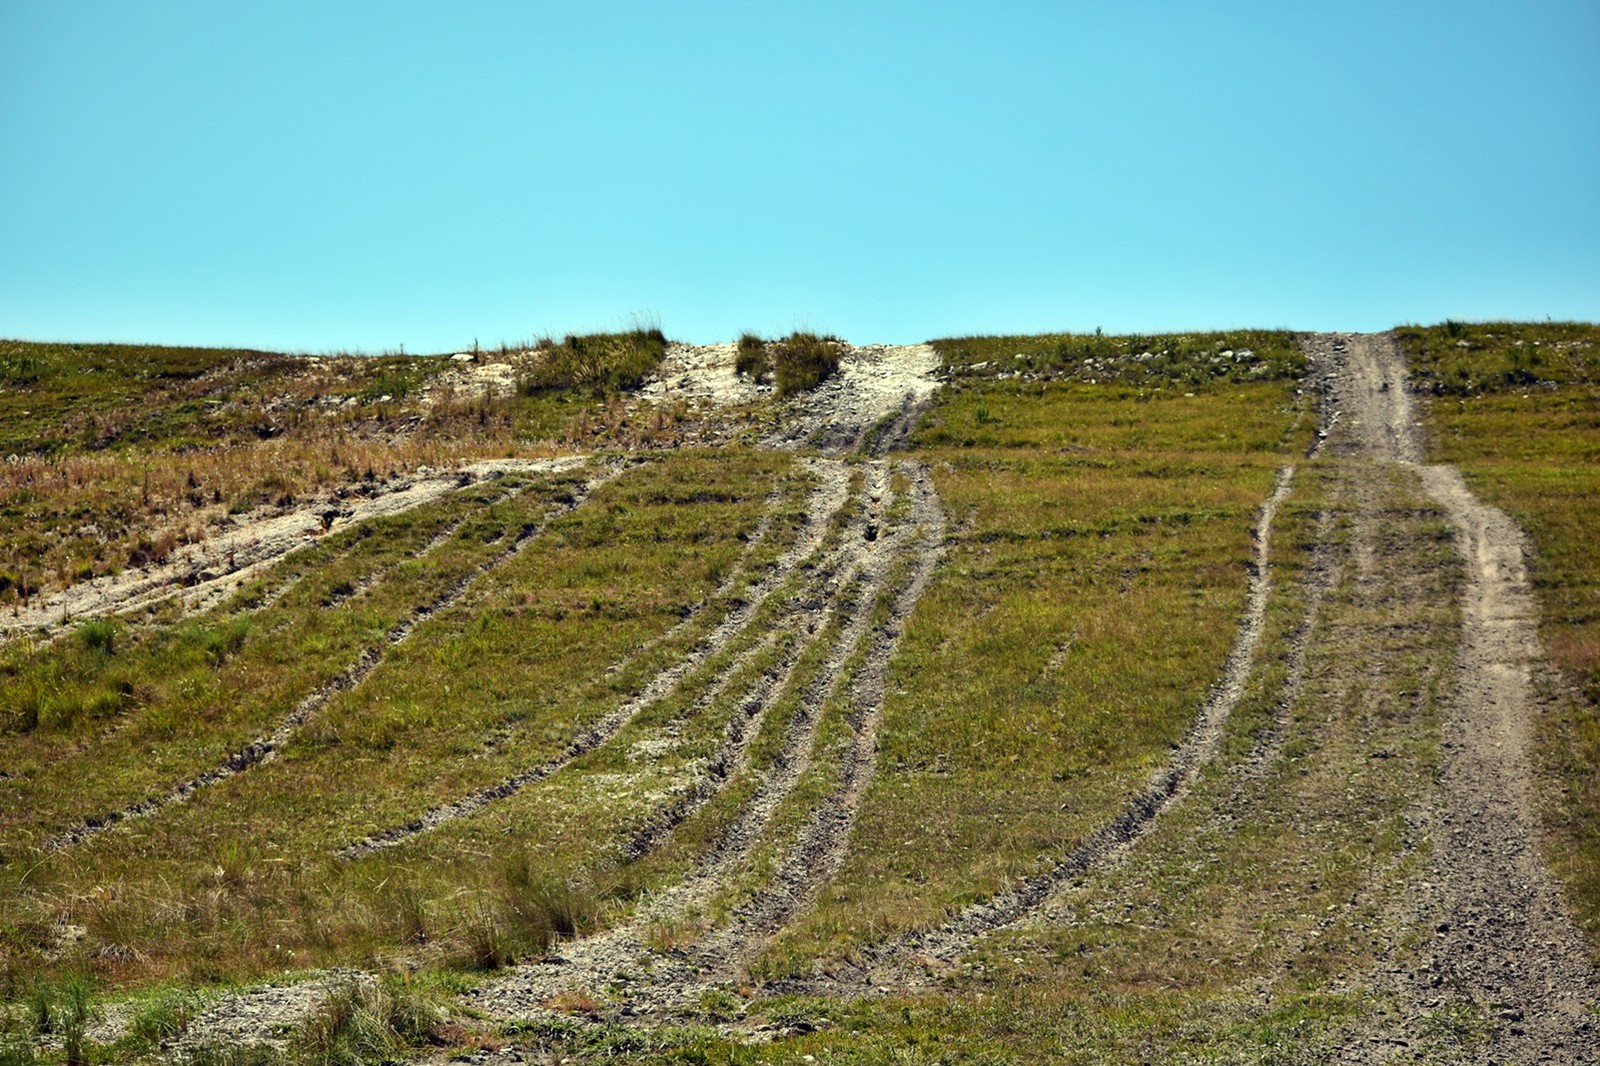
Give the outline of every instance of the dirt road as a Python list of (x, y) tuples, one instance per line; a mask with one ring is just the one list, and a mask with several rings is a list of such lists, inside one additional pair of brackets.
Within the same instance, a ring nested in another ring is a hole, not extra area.
[(1350, 1061), (1386, 1061), (1406, 1047), (1403, 1035), (1442, 994), (1465, 997), (1489, 1023), (1488, 1046), (1496, 1061), (1591, 1063), (1600, 1060), (1597, 983), (1579, 936), (1538, 854), (1533, 778), (1528, 755), (1531, 721), (1538, 710), (1531, 677), (1541, 658), (1522, 533), (1506, 515), (1476, 498), (1453, 467), (1425, 464), (1402, 357), (1391, 335), (1316, 335), (1306, 344), (1313, 357), (1333, 368), (1331, 450), (1374, 468), (1396, 463), (1415, 473), (1424, 489), (1448, 517), (1467, 576), (1460, 603), (1462, 623), (1458, 658), (1443, 727), (1441, 790), (1426, 879), (1408, 891), (1394, 932), (1423, 931), (1430, 946), (1390, 984), (1399, 1004), (1388, 1035), (1351, 1052)]

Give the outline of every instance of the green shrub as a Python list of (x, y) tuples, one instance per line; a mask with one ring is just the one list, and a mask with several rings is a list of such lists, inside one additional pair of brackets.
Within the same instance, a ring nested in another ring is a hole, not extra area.
[(586, 931), (596, 923), (599, 907), (592, 890), (546, 872), (535, 863), (531, 855), (525, 852), (513, 855), (506, 863), (501, 876), (502, 898), (510, 912), (529, 930), (547, 930), (549, 934), (570, 937)]
[(798, 331), (774, 345), (772, 358), (777, 389), (779, 396), (787, 396), (812, 389), (837, 371), (842, 353), (842, 343), (836, 339)]

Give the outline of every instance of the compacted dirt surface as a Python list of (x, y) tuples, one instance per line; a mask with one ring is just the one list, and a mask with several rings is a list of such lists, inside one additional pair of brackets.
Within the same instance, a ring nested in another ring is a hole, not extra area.
[[(778, 424), (769, 428), (761, 441), (768, 446), (782, 448), (814, 447), (833, 455), (865, 450), (880, 452), (902, 440), (939, 385), (940, 358), (930, 345), (843, 345), (838, 372), (810, 392), (791, 398), (780, 408)], [(755, 403), (774, 394), (773, 386), (736, 373), (737, 345), (729, 344), (698, 346), (675, 344), (670, 347), (657, 376), (642, 389), (642, 397), (652, 402), (679, 402), (713, 410)]]

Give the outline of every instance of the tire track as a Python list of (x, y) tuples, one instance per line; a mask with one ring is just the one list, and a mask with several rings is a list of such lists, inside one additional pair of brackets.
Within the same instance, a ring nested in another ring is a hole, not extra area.
[[(474, 814), (556, 773), (571, 762), (607, 742), (644, 711), (674, 693), (701, 666), (727, 649), (756, 619), (771, 596), (783, 586), (794, 571), (823, 548), (831, 518), (848, 501), (848, 470), (840, 463), (819, 463), (814, 466), (823, 476), (821, 484), (808, 503), (808, 532), (782, 555), (770, 574), (760, 580), (718, 626), (681, 659), (654, 675), (638, 692), (581, 732), (555, 756), (457, 800), (433, 808), (414, 820), (371, 835), (339, 851), (339, 857), (352, 860), (403, 844), (413, 838)], [(747, 650), (723, 672), (721, 684), (726, 684), (754, 651)]]
[[(854, 552), (849, 567), (841, 577), (833, 611), (845, 617), (831, 650), (816, 674), (807, 681), (798, 706), (786, 726), (783, 742), (773, 761), (773, 767), (707, 860), (697, 880), (710, 885), (751, 855), (758, 843), (762, 831), (808, 770), (823, 708), (841, 683), (847, 663), (868, 630), (872, 606), (893, 562), (895, 541), (877, 536), (875, 516), (869, 509), (861, 534), (844, 538)], [(887, 475), (880, 464), (869, 470), (868, 498), (887, 501), (889, 494)]]
[[(1468, 577), (1462, 596), (1460, 655), (1444, 716), (1439, 810), (1433, 815), (1427, 881), (1409, 888), (1392, 920), (1400, 936), (1424, 929), (1421, 966), (1393, 977), (1377, 973), (1373, 982), (1398, 997), (1400, 1033), (1410, 1035), (1446, 991), (1470, 1003), (1486, 1022), (1484, 1054), (1496, 1060), (1586, 1063), (1600, 1060), (1600, 980), (1539, 852), (1536, 788), (1528, 756), (1536, 704), (1533, 675), (1543, 662), (1521, 531), (1510, 517), (1479, 500), (1450, 465), (1425, 465), (1403, 358), (1392, 334), (1308, 337), (1307, 349), (1329, 354), (1340, 366), (1334, 392), (1351, 430), (1342, 452), (1372, 465), (1394, 463), (1416, 471), (1424, 489), (1447, 515)], [(1352, 1062), (1389, 1062), (1400, 1045), (1388, 1033), (1353, 1032), (1364, 1049), (1349, 1056)]]
[(414, 609), (410, 616), (392, 628), (381, 643), (364, 649), (345, 670), (306, 696), (270, 733), (260, 736), (212, 769), (177, 784), (164, 793), (90, 819), (43, 842), (42, 850), (59, 851), (82, 844), (131, 818), (148, 816), (191, 798), (197, 792), (272, 760), (295, 733), (335, 696), (358, 686), (393, 648), (406, 641), (421, 623), (456, 604), (477, 580), (504, 565), (541, 534), (550, 523), (578, 509), (598, 487), (620, 475), (624, 467), (615, 464), (600, 475), (587, 481), (539, 521), (525, 525), (505, 549), (455, 582), (431, 602)]
[(759, 952), (766, 939), (813, 902), (821, 888), (836, 875), (847, 855), (862, 798), (874, 775), (889, 663), (897, 650), (907, 621), (930, 583), (941, 556), (946, 522), (925, 468), (908, 466), (913, 488), (913, 516), (897, 539), (895, 561), (906, 557), (905, 543), (916, 533), (920, 540), (909, 577), (898, 589), (878, 588), (892, 600), (888, 617), (871, 631), (863, 663), (849, 676), (851, 741), (834, 790), (813, 813), (779, 872), (752, 904), (743, 909), (738, 922), (702, 948), (702, 954), (719, 956), (723, 972), (746, 963)]
[(1274, 700), (1272, 716), (1267, 726), (1257, 737), (1253, 750), (1237, 772), (1246, 778), (1258, 778), (1265, 774), (1275, 761), (1289, 735), (1294, 707), (1303, 694), (1309, 651), (1321, 622), (1324, 602), (1340, 580), (1342, 567), (1335, 557), (1335, 548), (1330, 538), (1334, 522), (1333, 512), (1325, 511), (1318, 515), (1313, 535), (1314, 541), (1304, 586), (1305, 603), (1294, 628), (1287, 638), (1289, 651), (1285, 665), (1285, 675)]
[[(464, 487), (507, 473), (559, 473), (582, 463), (577, 456), (543, 460), (496, 459), (474, 463), (452, 472), (409, 476), (396, 485), (374, 487), (369, 494), (330, 495), (283, 514), (244, 520), (212, 535), (204, 548), (197, 545), (176, 550), (169, 561), (57, 590), (14, 618), (0, 623), (0, 644), (31, 630), (37, 643), (49, 643), (71, 628), (71, 619), (125, 616), (183, 596), (195, 596), (197, 610), (212, 606), (259, 574), (306, 547), (306, 534), (319, 528), (319, 517), (330, 507), (343, 515), (347, 526), (427, 505)], [(275, 600), (300, 580), (294, 577), (270, 594)], [(208, 562), (223, 572), (210, 573)]]
[[(848, 586), (861, 567), (860, 541), (876, 539), (885, 487), (867, 488), (867, 508), (848, 525), (833, 556), (792, 600), (800, 605), (785, 616), (782, 628), (791, 631), (805, 630), (808, 635), (789, 645), (776, 663), (765, 669), (741, 696), (725, 730), (725, 739), (708, 761), (706, 770), (667, 804), (629, 842), (622, 853), (625, 862), (636, 861), (658, 846), (676, 827), (716, 797), (736, 774), (748, 767), (750, 752), (764, 718), (781, 694), (791, 686), (813, 641), (838, 611), (836, 593)], [(780, 760), (795, 758), (791, 749), (803, 743), (790, 729)], [(718, 684), (724, 689), (736, 671), (731, 668)], [(710, 705), (711, 699), (703, 697), (693, 714)]]
[[(751, 719), (747, 727), (737, 726), (722, 750), (732, 763), (741, 759), (766, 714), (800, 678), (806, 652), (832, 628), (837, 629), (823, 663), (803, 683), (799, 703), (786, 726), (781, 746), (757, 789), (711, 849), (683, 881), (658, 895), (628, 922), (566, 946), (562, 958), (522, 968), (508, 980), (479, 994), (480, 1003), (493, 1012), (514, 1013), (587, 979), (597, 981), (619, 969), (636, 969), (648, 957), (652, 994), (675, 996), (694, 983), (693, 975), (709, 963), (702, 952), (697, 959), (681, 949), (670, 959), (654, 957), (644, 938), (649, 926), (683, 919), (726, 885), (730, 874), (751, 857), (762, 841), (762, 832), (809, 768), (822, 708), (845, 678), (845, 669), (870, 628), (872, 611), (898, 557), (904, 536), (881, 537), (876, 529), (890, 498), (886, 465), (870, 466), (864, 506), (845, 531), (836, 574), (828, 582), (833, 591), (802, 609), (817, 614), (795, 627), (808, 633), (778, 669), (769, 670), (758, 684), (761, 705), (752, 711), (747, 703), (739, 711)], [(693, 802), (698, 806), (713, 798), (698, 781)], [(714, 796), (734, 780), (731, 774), (709, 787)], [(656, 843), (671, 829), (647, 829)]]
[[(41, 765), (54, 765), (91, 755), (96, 746), (116, 738), (134, 727), (137, 718), (131, 714), (123, 714), (93, 736), (86, 737), (71, 747), (54, 752), (41, 761)], [(378, 567), (341, 591), (330, 595), (318, 605), (325, 610), (335, 609), (364, 595), (388, 577), (399, 564), (400, 560)], [(424, 558), (453, 536), (473, 516), (469, 512), (450, 522), (429, 540), (412, 551), (407, 559)], [(255, 615), (268, 608), (303, 582), (310, 574), (301, 574), (286, 580), (264, 600), (239, 611), (240, 616)], [(360, 545), (358, 541), (344, 546), (328, 560), (328, 564), (345, 559)], [(481, 502), (482, 507), (501, 502), (520, 492), (520, 487)]]
[(1067, 883), (1140, 839), (1165, 809), (1182, 797), (1202, 767), (1214, 756), (1231, 711), (1242, 696), (1264, 628), (1266, 604), (1271, 587), (1270, 554), (1271, 528), (1277, 509), (1291, 491), (1295, 466), (1280, 468), (1274, 488), (1262, 506), (1253, 533), (1256, 548), (1246, 607), (1220, 681), (1213, 689), (1173, 757), (1121, 811), (1051, 868), (968, 908), (936, 931), (912, 934), (863, 952), (861, 982), (870, 986), (911, 983), (907, 963), (912, 956), (949, 963), (968, 951), (982, 937), (1025, 920), (1046, 906), (1053, 894)]

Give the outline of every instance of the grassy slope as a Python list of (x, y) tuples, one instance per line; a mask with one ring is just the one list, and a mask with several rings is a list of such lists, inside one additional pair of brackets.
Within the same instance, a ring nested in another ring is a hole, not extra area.
[(959, 905), (991, 894), (1012, 878), (1040, 871), (1108, 819), (1167, 757), (1222, 669), (1244, 601), (1252, 522), (1279, 466), (1305, 442), (1292, 427), (1300, 407), (1282, 383), (1247, 385), (1144, 401), (1131, 386), (981, 380), (947, 392), (916, 437), (917, 457), (930, 464), (954, 528), (944, 566), (911, 622), (891, 675), (877, 771), (842, 876), (776, 949), (776, 963), (847, 950), (864, 939), (935, 924)]
[[(953, 527), (945, 566), (912, 622), (891, 676), (879, 768), (841, 881), (762, 964), (781, 972), (900, 928), (925, 925), (1059, 853), (1107, 818), (1167, 755), (1220, 670), (1242, 606), (1252, 521), (1280, 463), (1302, 450), (1311, 424), (1292, 384), (1299, 358), (1283, 334), (1166, 338), (987, 338), (941, 344), (958, 376), (916, 438), (917, 457), (931, 465)], [(482, 956), (498, 908), (517, 903), (519, 861), (577, 863), (602, 881), (615, 836), (637, 821), (615, 780), (629, 764), (601, 751), (559, 778), (404, 848), (348, 867), (329, 865), (328, 849), (526, 763), (528, 750), (551, 750), (609, 697), (590, 675), (671, 622), (674, 607), (715, 580), (733, 544), (723, 535), (702, 568), (673, 566), (714, 532), (747, 528), (775, 470), (749, 457), (717, 471), (732, 493), (727, 514), (687, 490), (708, 480), (707, 458), (677, 457), (602, 494), (527, 556), (508, 589), (462, 607), (373, 673), (357, 706), (337, 699), (279, 761), (217, 787), (182, 809), (105, 836), (68, 862), (50, 862), (31, 875), (6, 938), (11, 978), (77, 963), (133, 984), (169, 972), (204, 981), (312, 963), (418, 953), (466, 964)], [(635, 877), (671, 876), (728, 814), (711, 807)], [(77, 644), (60, 650), (87, 692), (105, 683), (104, 672), (144, 653), (143, 638), (108, 657)], [(77, 960), (45, 961), (48, 924), (66, 903), (90, 932)], [(310, 591), (382, 565), (355, 548), (311, 573)], [(528, 733), (514, 760), (480, 743), (508, 727)], [(716, 710), (684, 729), (689, 750), (716, 736)], [(980, 355), (1025, 352), (1026, 381)], [(394, 530), (397, 549), (433, 527), (420, 515), (412, 531)], [(985, 996), (944, 1006), (944, 1029)], [(483, 693), (462, 704), (451, 696), (453, 683)], [(904, 865), (913, 853), (925, 856), (913, 880)], [(56, 744), (79, 743), (68, 720)], [(531, 403), (562, 402), (535, 389)]]
[[(1276, 593), (1269, 606), (1261, 666), (1227, 728), (1222, 756), (1128, 856), (1077, 881), (1058, 896), (1054, 920), (993, 937), (935, 994), (840, 1000), (798, 998), (746, 1005), (754, 1014), (805, 1032), (770, 1045), (737, 1046), (704, 1029), (544, 1028), (543, 1039), (554, 1054), (640, 1062), (785, 1063), (1093, 1063), (1201, 1062), (1322, 1063), (1337, 1059), (1345, 1023), (1367, 1016), (1376, 1006), (1346, 980), (1369, 963), (1383, 907), (1403, 904), (1422, 857), (1408, 823), (1438, 770), (1436, 727), (1458, 616), (1442, 604), (1461, 577), (1449, 526), (1411, 477), (1396, 472), (1373, 499), (1360, 500), (1338, 460), (1304, 466), (1275, 530)], [(1306, 602), (1310, 544), (1322, 511), (1369, 507), (1383, 524), (1383, 539), (1358, 551), (1348, 518), (1327, 532), (1339, 577), (1318, 615), (1326, 632), (1363, 631), (1366, 645), (1336, 641), (1307, 664), (1307, 692), (1273, 741), (1278, 688)], [(1461, 1061), (1436, 1052), (1472, 1035), (1475, 1020), (1447, 1003), (1406, 1037), (1424, 1061)], [(1354, 562), (1364, 554), (1374, 569), (1363, 573)]]
[(505, 352), (480, 358), (515, 362), (522, 388), (497, 397), (445, 387), (425, 396), (456, 365), (443, 356), (299, 357), (253, 351), (102, 344), (53, 344), (0, 340), (0, 571), (0, 609), (29, 600), (39, 592), (165, 557), (174, 547), (216, 536), (228, 515), (291, 504), (295, 498), (359, 481), (496, 455), (539, 454), (575, 443), (644, 444), (668, 434), (661, 426), (630, 426), (618, 398), (656, 364), (665, 348), (657, 333), (570, 338), (527, 357)]
[[(13, 861), (5, 870), (8, 922), (0, 937), (7, 979), (86, 966), (107, 980), (137, 984), (170, 973), (210, 982), (314, 963), (358, 963), (431, 943), (431, 955), (472, 959), (473, 911), (481, 893), (504, 889), (506, 842), (430, 864), (406, 849), (356, 865), (334, 862), (335, 849), (548, 756), (713, 623), (724, 602), (672, 644), (610, 676), (605, 670), (671, 627), (730, 572), (788, 459), (782, 455), (681, 455), (634, 469), (601, 489), (453, 608), (428, 620), (353, 693), (335, 698), (274, 761), (201, 792), (187, 804), (123, 826), (64, 856)], [(237, 742), (241, 726), (222, 729), (205, 714), (181, 715), (181, 725), (157, 744), (142, 723), (152, 715), (172, 716), (173, 693), (188, 684), (173, 659), (188, 647), (182, 632), (101, 655), (72, 642), (36, 655), (29, 670), (71, 673), (92, 689), (110, 672), (135, 670), (152, 692), (148, 705), (111, 722), (117, 742), (102, 739), (107, 720), (86, 715), (5, 739), (38, 752), (28, 773), (0, 782), (35, 797), (7, 807), (12, 818), (56, 825), (120, 797), (135, 798), (205, 764)], [(278, 607), (253, 616), (245, 641), (221, 672), (204, 680), (212, 701), (255, 731), (316, 681), (306, 651), (345, 665), (360, 645), (389, 624), (349, 620), (361, 639), (327, 651), (314, 605), (329, 576), (319, 572)], [(416, 600), (415, 585), (435, 587), (481, 553), (440, 550), (397, 568), (352, 603)], [(494, 551), (529, 518), (493, 503), (475, 511), (456, 539)], [(84, 951), (52, 960), (50, 927), (64, 908), (87, 929)], [(82, 792), (47, 783), (93, 764), (95, 785)], [(30, 832), (18, 826), (6, 830), (14, 860), (23, 860)], [(314, 617), (297, 620), (294, 604), (310, 600)], [(769, 552), (792, 534), (780, 523)]]
[(1600, 552), (1595, 551), (1595, 531), (1600, 528), (1600, 327), (1574, 324), (1452, 324), (1401, 330), (1422, 391), (1431, 393), (1432, 456), (1460, 467), (1475, 491), (1517, 519), (1531, 541), (1530, 574), (1541, 612), (1540, 629), (1546, 650), (1575, 692), (1553, 696), (1552, 710), (1539, 721), (1536, 755), (1545, 779), (1551, 840), (1546, 855), (1566, 882), (1580, 923), (1600, 955), (1600, 777), (1594, 770), (1600, 763)]
[[(931, 465), (952, 524), (947, 557), (893, 664), (878, 767), (843, 875), (762, 963), (776, 972), (807, 967), (899, 928), (920, 926), (1030, 870), (1103, 820), (1162, 759), (1220, 670), (1243, 600), (1250, 525), (1278, 464), (1300, 454), (1311, 426), (1292, 384), (1299, 360), (1282, 333), (1172, 338), (1037, 337), (940, 342), (956, 377), (916, 436), (917, 457)], [(607, 753), (466, 823), (347, 869), (302, 857), (374, 822), (351, 807), (398, 775), (448, 794), (509, 767), (469, 751), (472, 737), (492, 736), (519, 698), (530, 722), (561, 701), (578, 717), (605, 702), (575, 660), (613, 661), (716, 579), (735, 546), (723, 535), (748, 526), (778, 471), (749, 456), (735, 458), (724, 504), (691, 498), (712, 460), (690, 456), (655, 466), (656, 493), (631, 480), (520, 569), (514, 597), (474, 601), (428, 641), (373, 674), (371, 707), (333, 707), (281, 765), (156, 830), (111, 835), (82, 869), (41, 868), (0, 934), (10, 978), (82, 964), (136, 984), (162, 972), (209, 980), (317, 961), (394, 958), (436, 943), (444, 960), (470, 964), (499, 907), (517, 902), (519, 857), (577, 862), (602, 875), (610, 839), (634, 823), (631, 802), (611, 788), (632, 760)], [(1229, 1060), (1314, 1061), (1330, 1024), (1365, 1007), (1330, 989), (1363, 952), (1370, 914), (1340, 907), (1369, 879), (1402, 878), (1407, 868), (1403, 808), (1428, 782), (1435, 756), (1414, 726), (1430, 720), (1453, 619), (1416, 616), (1393, 675), (1364, 676), (1347, 661), (1317, 661), (1280, 753), (1255, 780), (1210, 772), (1139, 848), (1133, 896), (1125, 872), (1073, 888), (1070, 925), (1002, 938), (940, 996), (852, 1003), (786, 1001), (759, 1006), (768, 1017), (826, 1022), (824, 1031), (766, 1048), (738, 1047), (703, 1030), (549, 1029), (551, 1051), (650, 1061), (1144, 1061), (1184, 1052)], [(1592, 700), (1565, 706), (1542, 723), (1546, 772), (1569, 789), (1556, 816), (1556, 861), (1582, 892), (1600, 852), (1579, 828), (1600, 822), (1591, 768), (1600, 754), (1593, 704), (1594, 564), (1581, 539), (1593, 524), (1595, 397), (1583, 362), (1594, 328), (1485, 326), (1408, 335), (1441, 393), (1434, 415), (1440, 458), (1461, 463), (1479, 492), (1516, 514), (1533, 537), (1546, 640)], [(1336, 461), (1305, 467), (1274, 542), (1281, 592), (1270, 609), (1264, 669), (1230, 725), (1223, 761), (1243, 760), (1271, 731), (1271, 682), (1282, 672), (1315, 514), (1350, 491)], [(1333, 589), (1330, 626), (1397, 618), (1407, 598), (1387, 585), (1410, 572), (1452, 580), (1448, 531), (1408, 482), (1397, 478), (1378, 502), (1395, 537), (1372, 552), (1384, 574)], [(80, 642), (62, 648), (60, 669), (88, 694), (118, 690), (104, 672), (162, 639), (129, 632), (110, 657)], [(498, 654), (481, 672), (490, 697), (462, 710), (471, 736), (460, 746), (436, 713), (455, 674)], [(333, 543), (305, 593), (383, 560)], [(79, 955), (49, 962), (50, 922), (64, 913), (92, 930)], [(1559, 351), (1556, 388), (1523, 388), (1531, 365), (1513, 341)], [(44, 717), (63, 749), (93, 740), (93, 713)], [(555, 677), (555, 694), (516, 695), (520, 668)], [(327, 798), (296, 797), (335, 766), (353, 771)], [(417, 762), (412, 742), (431, 735), (446, 748), (442, 767)], [(381, 821), (434, 796), (380, 795)], [(264, 818), (276, 829), (242, 844), (227, 831)], [(526, 643), (482, 641), (486, 617)], [(549, 646), (571, 635), (582, 653), (566, 660)], [(1283, 974), (1259, 1001), (1254, 974)], [(192, 634), (186, 655), (205, 662), (206, 638)], [(673, 573), (688, 544), (701, 562)], [(573, 728), (550, 718), (549, 745)], [(170, 852), (159, 879), (147, 868)], [(1439, 1017), (1441, 1031), (1471, 1020)]]

